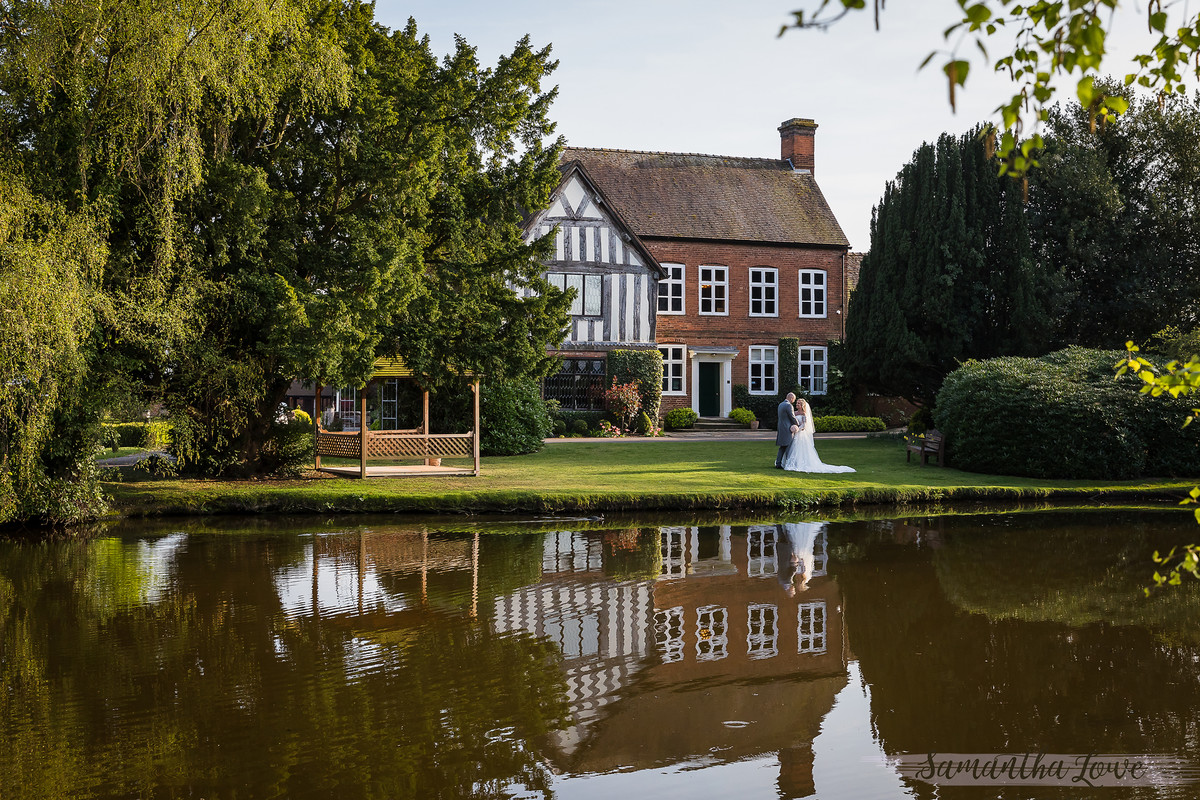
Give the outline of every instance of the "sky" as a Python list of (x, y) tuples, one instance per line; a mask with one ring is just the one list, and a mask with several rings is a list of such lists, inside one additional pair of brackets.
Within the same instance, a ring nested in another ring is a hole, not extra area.
[[(941, 32), (958, 19), (954, 0), (920, 0), (916, 9), (893, 0), (884, 11), (878, 33), (870, 11), (850, 15), (828, 31), (793, 31), (776, 36), (792, 10), (816, 5), (794, 0), (564, 0), (554, 3), (525, 0), (377, 0), (376, 20), (394, 29), (414, 18), (438, 55), (452, 51), (455, 33), (477, 48), (482, 64), (493, 64), (527, 33), (535, 47), (550, 44), (560, 65), (550, 78), (560, 91), (550, 114), (570, 146), (779, 158), (779, 124), (797, 116), (817, 121), (815, 177), (855, 251), (868, 250), (871, 213), (885, 187), (923, 142), (935, 140), (942, 132), (962, 133), (993, 116), (994, 109), (1012, 93), (1008, 80), (991, 73), (971, 44), (972, 72), (952, 112), (938, 57), (922, 71), (918, 66), (930, 52), (948, 50)], [(1113, 26), (1120, 50), (1123, 32), (1138, 32), (1136, 17), (1128, 13)]]

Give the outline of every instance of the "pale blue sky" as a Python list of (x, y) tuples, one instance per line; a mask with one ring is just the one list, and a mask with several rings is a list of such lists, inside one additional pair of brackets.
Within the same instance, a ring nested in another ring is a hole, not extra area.
[[(378, 0), (377, 20), (395, 29), (413, 16), (440, 55), (451, 50), (455, 32), (478, 48), (482, 63), (492, 63), (527, 32), (536, 46), (551, 44), (560, 65), (553, 77), (560, 93), (551, 113), (569, 144), (579, 146), (779, 158), (778, 124), (792, 117), (812, 117), (817, 123), (816, 177), (855, 250), (868, 249), (870, 215), (885, 186), (920, 144), (946, 131), (963, 132), (987, 117), (1005, 96), (1007, 82), (988, 72), (971, 46), (974, 68), (954, 114), (949, 108), (945, 81), (936, 59), (924, 71), (917, 68), (929, 51), (946, 49), (940, 33), (956, 19), (953, 0), (921, 0), (918, 11), (892, 0), (883, 16), (881, 33), (875, 33), (870, 12), (850, 16), (829, 32), (791, 31), (780, 39), (775, 34), (798, 4), (790, 0), (640, 0), (566, 0), (559, 2), (452, 0)], [(1136, 32), (1136, 18), (1124, 27)]]

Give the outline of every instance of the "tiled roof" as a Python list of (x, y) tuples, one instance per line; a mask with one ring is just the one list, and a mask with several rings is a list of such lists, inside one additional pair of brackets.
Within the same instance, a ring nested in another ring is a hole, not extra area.
[(848, 246), (848, 242), (812, 175), (794, 172), (788, 162), (782, 160), (566, 147), (562, 159), (564, 165), (579, 161), (639, 237), (680, 238)]

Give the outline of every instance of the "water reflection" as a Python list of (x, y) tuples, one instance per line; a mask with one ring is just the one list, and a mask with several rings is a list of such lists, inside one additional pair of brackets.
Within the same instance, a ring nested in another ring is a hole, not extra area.
[[(885, 755), (906, 752), (1162, 752), (1200, 759), (1200, 594), (1189, 589), (1140, 600), (1148, 554), (1194, 534), (1189, 518), (1136, 514), (957, 517), (869, 522), (562, 529), (522, 534), (453, 534), (417, 525), (327, 525), (290, 532), (127, 534), (89, 542), (0, 543), (0, 795), (10, 798), (195, 796), (214, 797), (599, 797), (624, 792), (641, 797), (996, 797), (998, 789), (936, 790), (900, 779)], [(1063, 796), (1061, 790), (1003, 789), (1003, 797)], [(1133, 790), (1109, 790), (1108, 797), (1140, 796)]]

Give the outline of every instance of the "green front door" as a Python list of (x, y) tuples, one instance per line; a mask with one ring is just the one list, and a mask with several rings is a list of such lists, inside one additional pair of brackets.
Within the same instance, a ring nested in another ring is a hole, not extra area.
[(719, 363), (699, 362), (699, 383), (698, 412), (701, 417), (715, 417), (720, 416), (720, 382), (721, 368)]

